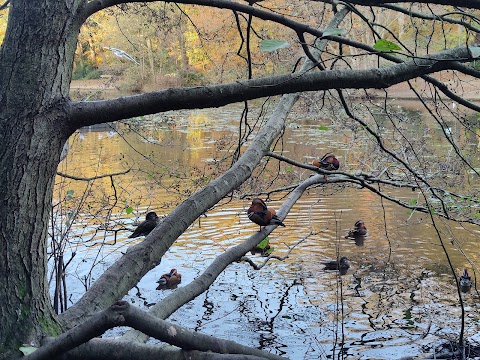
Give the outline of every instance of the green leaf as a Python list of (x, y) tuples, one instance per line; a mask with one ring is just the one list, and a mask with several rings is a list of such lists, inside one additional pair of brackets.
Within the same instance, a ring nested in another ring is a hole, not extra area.
[(262, 250), (267, 246), (269, 242), (269, 238), (267, 237), (263, 239), (257, 246), (257, 248), (262, 249)]
[(480, 57), (480, 47), (478, 46), (470, 46), (469, 48), (471, 55), (473, 58), (477, 58)]
[(417, 199), (412, 198), (412, 199), (409, 200), (409, 205), (412, 206), (416, 205), (417, 203)]
[(18, 348), (25, 356), (29, 355), (36, 351), (37, 349), (36, 347), (28, 346), (22, 346)]
[(391, 52), (395, 50), (401, 50), (401, 49), (397, 44), (390, 41), (384, 39), (380, 39), (375, 43), (373, 47), (377, 50), (381, 52)]
[(330, 129), (326, 126), (322, 125), (317, 128), (322, 131), (326, 131)]
[(337, 28), (330, 28), (332, 29), (327, 29), (323, 32), (323, 36), (321, 37), (334, 36), (341, 36), (345, 34), (346, 32), (346, 30), (345, 29)]
[(286, 168), (286, 172), (288, 173), (292, 172), (292, 166), (291, 168), (290, 166)]
[(125, 211), (126, 211), (126, 214), (131, 214), (133, 212), (133, 208), (130, 206), (128, 207), (127, 207)]
[(477, 213), (476, 216), (478, 218), (480, 218), (480, 213)]
[(285, 41), (272, 39), (262, 40), (260, 42), (260, 50), (264, 52), (271, 52), (280, 49), (284, 48), (289, 47), (289, 43)]
[(66, 199), (68, 200), (72, 199), (73, 193), (74, 195), (74, 190), (68, 190), (66, 193)]

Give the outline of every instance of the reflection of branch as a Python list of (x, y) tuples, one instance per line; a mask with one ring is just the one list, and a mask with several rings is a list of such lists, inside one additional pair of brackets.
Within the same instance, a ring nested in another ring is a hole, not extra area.
[(109, 177), (121, 175), (129, 173), (132, 170), (130, 169), (121, 172), (108, 174), (100, 175), (88, 178), (74, 176), (70, 175), (57, 171), (57, 175), (61, 176), (62, 177), (80, 181), (91, 181), (102, 178), (107, 177)]
[(206, 352), (242, 354), (251, 355), (264, 359), (282, 360), (286, 358), (254, 348), (242, 345), (229, 340), (225, 340), (196, 332), (191, 331), (188, 329), (157, 318), (144, 311), (132, 306), (127, 301), (119, 301), (107, 309), (94, 315), (87, 321), (61, 335), (51, 342), (38, 349), (30, 355), (24, 358), (28, 360), (40, 360), (52, 358), (84, 343), (95, 337), (103, 334), (106, 330), (120, 326), (129, 326), (160, 340), (187, 350), (195, 349)]

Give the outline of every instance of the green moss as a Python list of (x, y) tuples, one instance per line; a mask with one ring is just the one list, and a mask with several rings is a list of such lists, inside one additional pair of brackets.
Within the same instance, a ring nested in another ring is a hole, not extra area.
[(27, 294), (27, 290), (26, 287), (22, 286), (22, 283), (18, 283), (20, 284), (17, 287), (17, 297), (18, 295), (19, 299), (24, 300)]
[(29, 318), (31, 315), (31, 310), (29, 306), (26, 305), (28, 304), (22, 304), (21, 307), (20, 316), (19, 316), (21, 320), (25, 320)]
[(62, 333), (62, 328), (59, 323), (54, 320), (53, 318), (46, 316), (42, 318), (41, 318), (39, 322), (39, 324), (42, 330), (46, 335), (53, 336), (57, 336)]

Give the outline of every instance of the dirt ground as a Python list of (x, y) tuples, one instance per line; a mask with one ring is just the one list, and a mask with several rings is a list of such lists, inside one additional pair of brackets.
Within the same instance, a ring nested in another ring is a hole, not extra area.
[(115, 88), (113, 87), (111, 79), (92, 79), (88, 80), (72, 80), (70, 87), (70, 89), (77, 90), (96, 90), (111, 89)]

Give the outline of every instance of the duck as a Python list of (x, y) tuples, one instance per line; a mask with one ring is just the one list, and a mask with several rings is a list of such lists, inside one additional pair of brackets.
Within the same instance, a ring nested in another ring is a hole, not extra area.
[(135, 238), (141, 236), (146, 236), (157, 226), (159, 218), (158, 217), (156, 213), (152, 211), (153, 212), (148, 212), (146, 216), (146, 220), (139, 224), (137, 228), (135, 230), (129, 237), (130, 238)]
[(169, 273), (163, 274), (157, 282), (159, 285), (157, 286), (157, 290), (164, 288), (169, 288), (176, 287), (181, 281), (181, 274), (177, 272), (176, 268), (172, 268)]
[(338, 170), (340, 165), (339, 160), (335, 157), (333, 153), (327, 153), (319, 160), (314, 160), (313, 162), (313, 166), (329, 171)]
[(354, 238), (367, 235), (367, 229), (363, 220), (357, 220), (354, 225), (354, 229), (349, 230), (348, 234), (346, 237), (346, 238), (351, 237), (349, 238)]
[(464, 269), (463, 275), (461, 276), (459, 280), (459, 284), (461, 292), (465, 293), (469, 292), (472, 286), (472, 282), (471, 278), (468, 273), (467, 269)]
[(274, 209), (268, 208), (265, 202), (259, 198), (254, 198), (251, 205), (247, 211), (248, 218), (253, 222), (260, 226), (260, 231), (262, 230), (262, 226), (275, 225), (279, 225), (285, 227), (285, 224), (278, 218)]
[(324, 263), (325, 267), (324, 270), (338, 270), (344, 268), (348, 269), (350, 266), (347, 257), (342, 257), (338, 260), (332, 260)]
[(333, 260), (323, 263), (325, 265), (324, 270), (339, 270), (339, 271), (341, 275), (345, 275), (347, 272), (350, 266), (349, 262), (347, 257), (342, 257), (338, 260)]

